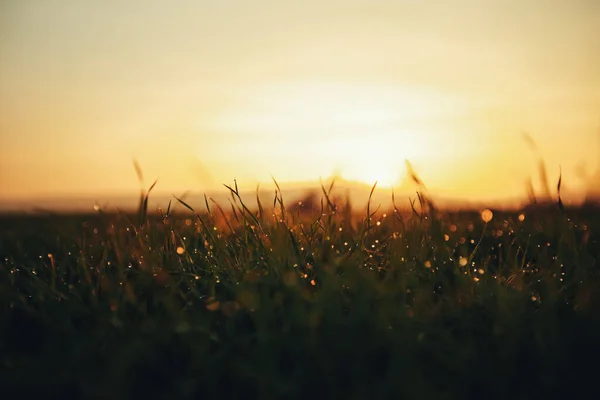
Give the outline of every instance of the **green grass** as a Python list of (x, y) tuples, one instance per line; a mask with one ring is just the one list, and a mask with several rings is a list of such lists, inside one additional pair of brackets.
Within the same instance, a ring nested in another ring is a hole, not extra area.
[(485, 224), (479, 211), (441, 212), (422, 194), (409, 210), (378, 210), (372, 203), (355, 208), (334, 202), (330, 187), (323, 189), (322, 203), (310, 209), (286, 204), (279, 190), (272, 203), (251, 211), (231, 186), (231, 202), (226, 206), (210, 202), (189, 205), (179, 199), (156, 215), (147, 211), (147, 194), (141, 197), (139, 215), (122, 214), (9, 216), (0, 217), (0, 374), (5, 397), (96, 398), (376, 398), (460, 399), (469, 398), (569, 398), (600, 394), (597, 377), (600, 348), (600, 270), (598, 266), (600, 211), (595, 208), (534, 207), (512, 212), (494, 210), (493, 219)]

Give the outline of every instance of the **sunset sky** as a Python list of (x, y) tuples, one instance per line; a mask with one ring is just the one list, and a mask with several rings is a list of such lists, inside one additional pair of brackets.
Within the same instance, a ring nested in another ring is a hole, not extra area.
[(457, 197), (505, 197), (525, 195), (524, 182), (536, 173), (536, 157), (522, 136), (525, 131), (535, 140), (547, 166), (550, 179), (555, 183), (561, 166), (566, 190), (573, 194), (585, 188), (584, 174), (594, 175), (600, 147), (600, 1), (592, 0), (454, 0), (301, 0), (193, 0), (185, 1), (7, 0), (0, 3), (0, 199), (27, 199), (74, 194), (108, 195), (136, 191), (139, 185), (131, 161), (137, 159), (149, 183), (159, 177), (158, 191), (211, 190), (236, 178), (242, 187), (252, 188), (259, 182), (269, 182), (272, 175), (282, 182), (306, 182), (338, 174), (345, 179), (388, 186), (402, 184), (405, 175), (404, 160), (408, 159), (435, 195)]

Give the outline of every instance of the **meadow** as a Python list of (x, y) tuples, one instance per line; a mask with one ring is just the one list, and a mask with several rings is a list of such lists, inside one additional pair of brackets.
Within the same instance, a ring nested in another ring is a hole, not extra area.
[(600, 209), (592, 204), (571, 208), (558, 201), (530, 205), (517, 210), (442, 210), (421, 190), (407, 207), (378, 208), (376, 203), (353, 204), (338, 196), (332, 183), (313, 202), (288, 202), (279, 189), (271, 202), (250, 210), (235, 185), (230, 187), (230, 203), (191, 204), (177, 198), (156, 212), (147, 209), (150, 191), (142, 193), (138, 213), (97, 213), (76, 215), (16, 214), (0, 216), (0, 378), (6, 398), (42, 396), (53, 398), (361, 398), (466, 399), (593, 398), (600, 395), (597, 377), (600, 348), (600, 280), (599, 255)]

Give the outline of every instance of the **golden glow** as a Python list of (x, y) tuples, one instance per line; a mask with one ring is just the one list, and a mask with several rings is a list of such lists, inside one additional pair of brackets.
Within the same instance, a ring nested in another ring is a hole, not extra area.
[[(159, 178), (155, 192), (213, 191), (236, 178), (241, 188), (254, 189), (257, 183), (267, 184), (273, 175), (280, 183), (314, 182), (334, 175), (371, 186), (408, 188), (404, 160), (408, 158), (432, 195), (483, 201), (527, 196), (526, 183), (530, 178), (537, 194), (543, 192), (538, 174), (539, 157), (543, 157), (552, 187), (562, 167), (562, 199), (568, 202), (599, 186), (598, 127), (600, 120), (600, 53), (595, 50), (600, 32), (600, 2), (588, 1), (511, 0), (478, 2), (467, 0), (396, 1), (346, 0), (287, 2), (228, 0), (200, 0), (173, 7), (169, 2), (132, 0), (113, 2), (49, 0), (36, 2), (0, 2), (0, 150), (0, 202), (36, 202), (56, 196), (88, 195), (99, 200), (139, 189), (131, 159), (136, 158), (144, 171), (146, 187)], [(537, 140), (535, 152), (523, 141), (522, 130)]]
[(287, 180), (313, 180), (319, 176), (328, 176), (335, 173), (346, 179), (372, 185), (376, 180), (380, 186), (391, 187), (400, 183), (406, 158), (426, 166), (447, 159), (446, 151), (453, 146), (441, 147), (431, 142), (432, 138), (444, 136), (442, 132), (432, 132), (426, 121), (442, 118), (448, 113), (448, 104), (454, 104), (454, 109), (465, 108), (467, 102), (459, 97), (443, 96), (434, 91), (423, 88), (400, 87), (379, 85), (322, 83), (321, 82), (281, 83), (252, 88), (246, 92), (240, 91), (238, 103), (245, 105), (225, 109), (211, 118), (199, 122), (198, 129), (220, 131), (229, 136), (238, 138), (237, 142), (223, 142), (222, 152), (218, 143), (216, 154), (228, 151), (232, 156), (242, 159), (250, 153), (266, 160), (277, 160), (278, 156), (284, 154), (288, 161), (265, 165), (269, 170), (257, 172), (263, 180), (271, 175), (282, 176)]

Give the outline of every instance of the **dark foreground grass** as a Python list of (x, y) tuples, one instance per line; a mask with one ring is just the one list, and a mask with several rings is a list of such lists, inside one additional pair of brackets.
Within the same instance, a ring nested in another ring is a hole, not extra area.
[(209, 200), (200, 214), (179, 203), (178, 211), (146, 216), (143, 204), (138, 216), (99, 213), (86, 216), (7, 216), (0, 218), (0, 376), (3, 398), (258, 398), (375, 398), (458, 399), (593, 398), (600, 395), (598, 359), (600, 352), (600, 279), (598, 261), (599, 209), (532, 208), (521, 212), (496, 212), (487, 224), (479, 212), (440, 213), (424, 198), (405, 215), (395, 211), (355, 210), (335, 203), (324, 193), (322, 206), (285, 208), (281, 198), (255, 212), (246, 209), (232, 188), (232, 203), (225, 212)]

